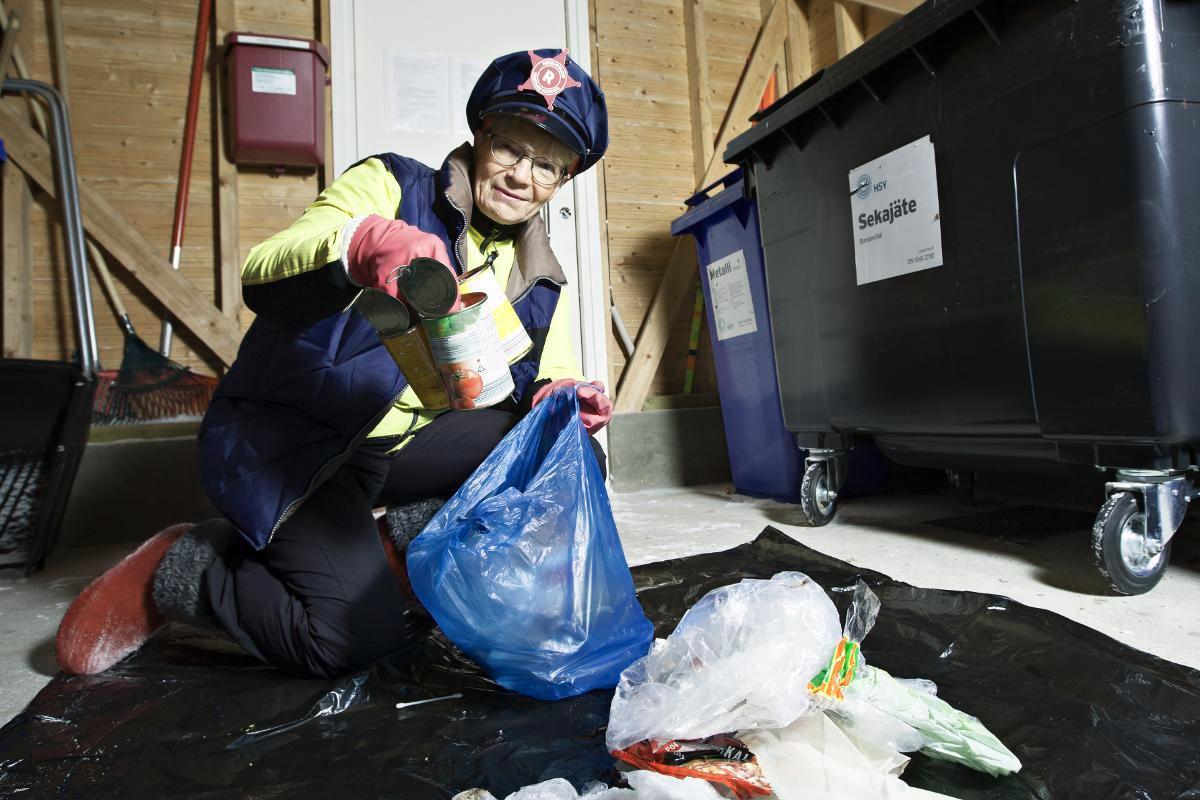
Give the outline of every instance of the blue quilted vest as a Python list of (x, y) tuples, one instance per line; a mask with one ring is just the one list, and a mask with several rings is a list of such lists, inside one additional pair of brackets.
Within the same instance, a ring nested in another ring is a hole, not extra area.
[[(255, 549), (265, 548), (278, 528), (320, 484), (336, 470), (371, 431), (408, 384), (369, 323), (354, 310), (331, 315), (300, 329), (279, 326), (259, 315), (245, 335), (235, 361), (221, 381), (198, 434), (200, 478), (210, 499)], [(455, 244), (465, 232), (467, 212), (456, 208), (443, 190), (450, 178), (449, 160), (439, 172), (417, 161), (392, 154), (379, 155), (401, 187), (402, 199), (396, 217), (443, 238), (460, 275), (463, 269)], [(561, 288), (550, 279), (537, 279), (512, 304), (534, 343), (531, 353), (511, 367), (515, 385), (513, 400), (521, 401), (538, 373), (540, 356)]]

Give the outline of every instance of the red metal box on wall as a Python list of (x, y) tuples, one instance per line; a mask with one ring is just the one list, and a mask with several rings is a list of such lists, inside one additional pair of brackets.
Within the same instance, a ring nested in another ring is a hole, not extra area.
[(227, 36), (227, 85), (230, 120), (230, 159), (239, 164), (321, 166), (325, 159), (325, 92), (328, 52), (318, 41), (234, 32)]

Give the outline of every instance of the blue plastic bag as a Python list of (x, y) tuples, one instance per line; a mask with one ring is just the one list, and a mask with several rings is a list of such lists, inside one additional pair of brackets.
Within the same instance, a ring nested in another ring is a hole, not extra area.
[(540, 699), (561, 699), (594, 689), (615, 687), (622, 670), (647, 652), (654, 633), (640, 606), (619, 539), (600, 468), (578, 416), (578, 399), (574, 390), (558, 390), (544, 400), (511, 431), (410, 545), (406, 559), (413, 589), (447, 637), (478, 663), (503, 687)]

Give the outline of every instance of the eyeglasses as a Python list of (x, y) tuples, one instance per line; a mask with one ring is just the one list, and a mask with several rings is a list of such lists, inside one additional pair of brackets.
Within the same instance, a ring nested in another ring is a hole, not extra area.
[(515, 141), (493, 133), (488, 133), (492, 158), (496, 163), (506, 167), (514, 166), (524, 159), (529, 159), (531, 163), (531, 174), (534, 181), (539, 184), (548, 187), (556, 186), (566, 174), (566, 168), (547, 158), (540, 156), (531, 156)]

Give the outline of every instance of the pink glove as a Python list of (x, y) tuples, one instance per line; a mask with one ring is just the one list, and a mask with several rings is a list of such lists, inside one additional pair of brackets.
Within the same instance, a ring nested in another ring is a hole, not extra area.
[(533, 397), (532, 406), (536, 406), (550, 394), (560, 388), (575, 387), (580, 405), (580, 419), (589, 435), (593, 435), (610, 421), (613, 410), (612, 401), (604, 394), (605, 386), (601, 381), (583, 382), (572, 379), (560, 379), (551, 382), (538, 390)]
[(344, 262), (350, 280), (360, 286), (380, 289), (395, 297), (398, 293), (396, 282), (387, 280), (396, 267), (405, 266), (418, 257), (434, 258), (447, 266), (450, 262), (445, 246), (440, 238), (399, 220), (390, 220), (377, 215), (370, 215), (361, 220), (353, 230), (346, 251)]

